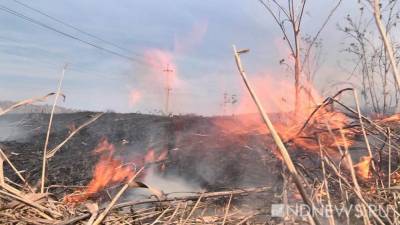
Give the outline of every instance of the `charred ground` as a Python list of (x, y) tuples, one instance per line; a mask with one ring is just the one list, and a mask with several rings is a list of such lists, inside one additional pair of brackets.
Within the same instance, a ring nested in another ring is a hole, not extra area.
[[(237, 123), (236, 117), (175, 116), (169, 117), (153, 115), (106, 113), (91, 125), (81, 130), (49, 161), (47, 186), (56, 185), (77, 186), (86, 185), (92, 177), (92, 170), (99, 157), (91, 152), (102, 138), (106, 138), (118, 148), (117, 154), (127, 163), (138, 155), (144, 155), (148, 149), (154, 149), (157, 153), (167, 148), (169, 155), (165, 165), (163, 176), (177, 176), (189, 182), (194, 183), (208, 190), (214, 190), (249, 186), (274, 185), (279, 184), (278, 167), (282, 164), (272, 154), (265, 154), (269, 139), (265, 136), (257, 133), (235, 134), (222, 130), (217, 124), (222, 121)], [(41, 171), (41, 163), (45, 137), (49, 119), (49, 114), (34, 114), (12, 114), (1, 117), (0, 122), (4, 134), (1, 140), (1, 147), (18, 169), (22, 170), (30, 183), (38, 182)], [(94, 112), (55, 114), (50, 140), (49, 150), (64, 140), (72, 130), (92, 117)], [(7, 176), (12, 179), (17, 178), (6, 165), (5, 170)], [(7, 132), (7, 127), (13, 127), (12, 131)]]

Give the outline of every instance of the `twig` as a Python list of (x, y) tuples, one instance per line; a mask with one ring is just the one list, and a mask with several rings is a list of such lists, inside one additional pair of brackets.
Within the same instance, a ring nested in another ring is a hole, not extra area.
[(27, 205), (39, 210), (41, 212), (41, 216), (42, 216), (47, 219), (52, 219), (50, 216), (42, 212), (50, 213), (49, 214), (57, 216), (61, 216), (61, 214), (57, 212), (51, 210), (30, 200), (7, 192), (5, 191), (0, 190), (0, 194), (10, 197), (18, 201), (26, 204)]
[[(330, 12), (322, 25), (313, 38), (311, 42), (306, 51), (306, 53), (303, 60), (302, 65), (305, 65), (307, 61), (308, 59), (309, 61), (309, 56), (312, 48), (315, 42), (318, 38), (320, 34), (323, 30), (327, 24), (334, 13), (340, 5), (342, 1), (343, 0), (338, 0), (337, 4), (334, 7)], [(302, 71), (304, 68), (303, 66)]]
[(80, 126), (72, 132), (70, 133), (68, 137), (54, 148), (47, 153), (46, 158), (49, 159), (54, 156), (57, 151), (66, 143), (76, 134), (82, 129), (87, 126), (89, 125), (95, 121), (103, 115), (105, 113), (99, 113), (91, 119)]
[(301, 133), (306, 127), (312, 118), (318, 111), (326, 106), (331, 103), (332, 103), (333, 99), (340, 95), (344, 92), (353, 90), (353, 88), (344, 88), (336, 93), (336, 94), (331, 97), (326, 98), (322, 103), (317, 106), (309, 116), (297, 133), (294, 138), (300, 135)]
[(181, 202), (179, 202), (177, 206), (176, 207), (176, 208), (168, 220), (169, 221), (167, 221), (163, 224), (169, 225), (167, 224), (171, 224), (170, 223), (177, 213), (180, 208)]
[(55, 108), (57, 103), (58, 97), (61, 91), (62, 83), (65, 73), (66, 69), (66, 65), (65, 65), (62, 71), (61, 78), (60, 78), (56, 94), (54, 102), (52, 108), (50, 116), (48, 128), (43, 152), (42, 167), (41, 186), (40, 193), (44, 193), (44, 189), (46, 177), (46, 174), (47, 150), (50, 134), (52, 124)]
[(233, 196), (231, 194), (228, 202), (228, 203), (226, 207), (224, 216), (223, 220), (222, 225), (224, 225), (228, 214), (231, 202)]
[(278, 134), (268, 116), (265, 112), (255, 93), (250, 85), (248, 81), (244, 70), (241, 64), (239, 54), (242, 53), (237, 51), (235, 46), (233, 46), (236, 64), (240, 74), (252, 98), (255, 103), (262, 118), (264, 122), (270, 131), (273, 138), (279, 150), (286, 165), (303, 200), (308, 206), (311, 210), (311, 214), (313, 215), (314, 222), (319, 225), (320, 223), (314, 212), (314, 206), (312, 202), (308, 196), (304, 188), (300, 178), (287, 150)]
[[(180, 201), (197, 201), (203, 194), (202, 199), (216, 198), (221, 197), (233, 195), (233, 196), (242, 195), (247, 195), (250, 193), (258, 193), (267, 191), (271, 189), (270, 187), (255, 187), (257, 188), (252, 188), (240, 189), (229, 191), (212, 192), (206, 193), (201, 193), (187, 196), (171, 198), (167, 198), (159, 200), (160, 199), (151, 199), (135, 201), (130, 201), (122, 203), (117, 204), (112, 207), (112, 209), (118, 209), (126, 207), (134, 206), (139, 205), (157, 203), (169, 202)], [(91, 215), (88, 213), (79, 216), (66, 221), (61, 222), (56, 225), (66, 225), (75, 223), (78, 221), (88, 218)]]
[(166, 213), (166, 212), (170, 211), (171, 206), (170, 205), (167, 209), (163, 210), (163, 212), (155, 219), (157, 220), (152, 221), (154, 222), (149, 225), (155, 225), (158, 221), (159, 223), (159, 221)]
[(187, 224), (186, 223), (192, 215), (196, 209), (202, 198), (204, 194), (205, 193), (202, 193), (196, 202), (189, 214), (185, 220), (182, 224), (183, 225)]

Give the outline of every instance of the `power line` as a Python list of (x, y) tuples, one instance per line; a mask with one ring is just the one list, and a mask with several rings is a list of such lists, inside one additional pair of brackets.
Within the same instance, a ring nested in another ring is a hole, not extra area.
[(22, 6), (38, 13), (46, 17), (63, 25), (73, 29), (79, 32), (95, 39), (102, 42), (119, 49), (125, 51), (139, 56), (139, 54), (132, 52), (112, 42), (106, 40), (102, 38), (90, 33), (83, 30), (77, 27), (72, 25), (46, 13), (27, 4), (21, 2), (17, 0), (12, 0), (16, 3)]
[(106, 48), (98, 45), (94, 43), (87, 41), (75, 36), (62, 31), (48, 25), (39, 21), (29, 17), (23, 14), (13, 10), (5, 6), (0, 4), (0, 10), (2, 10), (8, 13), (16, 16), (27, 21), (60, 34), (67, 37), (83, 43), (91, 46), (106, 52), (125, 59), (131, 61), (135, 61), (139, 63), (146, 64), (143, 60), (135, 58), (130, 57), (125, 55)]

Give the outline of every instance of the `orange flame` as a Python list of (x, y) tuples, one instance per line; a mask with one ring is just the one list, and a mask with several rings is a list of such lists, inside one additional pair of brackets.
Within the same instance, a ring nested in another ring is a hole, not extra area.
[(370, 169), (371, 157), (367, 156), (361, 156), (360, 159), (359, 163), (357, 163), (354, 167), (358, 176), (359, 176), (363, 179), (365, 179), (365, 180), (370, 178)]
[(397, 114), (392, 115), (387, 117), (380, 120), (378, 120), (378, 122), (383, 123), (398, 122), (400, 122), (400, 114), (397, 113)]
[(87, 187), (82, 194), (75, 195), (73, 194), (65, 197), (65, 201), (70, 203), (74, 203), (81, 202), (91, 197), (97, 193), (112, 185), (128, 180), (135, 175), (135, 172), (131, 166), (125, 166), (121, 160), (115, 158), (113, 155), (115, 151), (115, 146), (107, 141), (109, 140), (103, 138), (93, 152), (96, 154), (101, 154), (100, 160), (95, 166), (93, 173), (93, 178), (90, 182)]
[[(342, 113), (333, 111), (326, 107), (320, 109), (313, 115), (304, 128), (302, 128), (308, 118), (316, 108), (317, 103), (322, 102), (322, 98), (312, 86), (307, 84), (303, 84), (303, 89), (299, 97), (300, 105), (297, 115), (295, 115), (294, 110), (295, 100), (293, 83), (283, 78), (275, 79), (271, 76), (259, 75), (251, 81), (254, 86), (256, 92), (266, 111), (271, 114), (271, 118), (274, 125), (284, 142), (290, 141), (298, 147), (307, 150), (314, 151), (319, 150), (319, 145), (315, 137), (318, 136), (323, 146), (327, 148), (336, 148), (336, 145), (344, 146), (344, 144), (351, 145), (352, 143), (351, 139), (343, 140), (338, 130), (342, 129), (346, 137), (352, 137), (355, 133), (349, 129), (344, 129), (349, 122), (348, 118)], [(236, 122), (223, 122), (219, 121), (215, 124), (221, 127), (224, 131), (236, 134), (240, 134), (257, 132), (261, 134), (267, 134), (269, 132), (259, 116), (240, 116), (235, 118)], [(236, 109), (236, 113), (246, 113), (257, 112), (254, 102), (248, 95), (247, 90), (243, 89), (244, 93), (242, 98)], [(327, 125), (330, 127), (334, 135), (328, 132)]]
[[(141, 167), (148, 164), (152, 163), (161, 162), (167, 158), (168, 151), (166, 149), (157, 156), (153, 149), (149, 149), (146, 154), (142, 157), (135, 160), (134, 159), (134, 163), (124, 164), (121, 160), (116, 158), (114, 154), (116, 150), (114, 145), (110, 143), (105, 137), (99, 143), (97, 147), (93, 151), (93, 153), (101, 155), (99, 160), (95, 166), (93, 173), (93, 177), (83, 192), (66, 196), (65, 195), (64, 201), (71, 203), (76, 203), (81, 202), (95, 195), (106, 188), (119, 183), (125, 182), (133, 177), (136, 173), (132, 165), (133, 164), (137, 167)], [(141, 173), (141, 177), (144, 177), (145, 172)]]

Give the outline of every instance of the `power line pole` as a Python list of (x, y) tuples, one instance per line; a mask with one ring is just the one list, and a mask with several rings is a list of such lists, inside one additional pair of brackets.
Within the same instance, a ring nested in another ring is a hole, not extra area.
[(227, 107), (228, 102), (229, 104), (228, 97), (228, 93), (225, 91), (223, 95), (223, 115), (226, 115)]
[(173, 70), (169, 68), (169, 64), (168, 64), (166, 69), (162, 70), (165, 72), (166, 76), (166, 95), (165, 110), (165, 114), (167, 115), (169, 114), (169, 110), (170, 94), (172, 89), (171, 86), (170, 79), (170, 75), (173, 71)]

